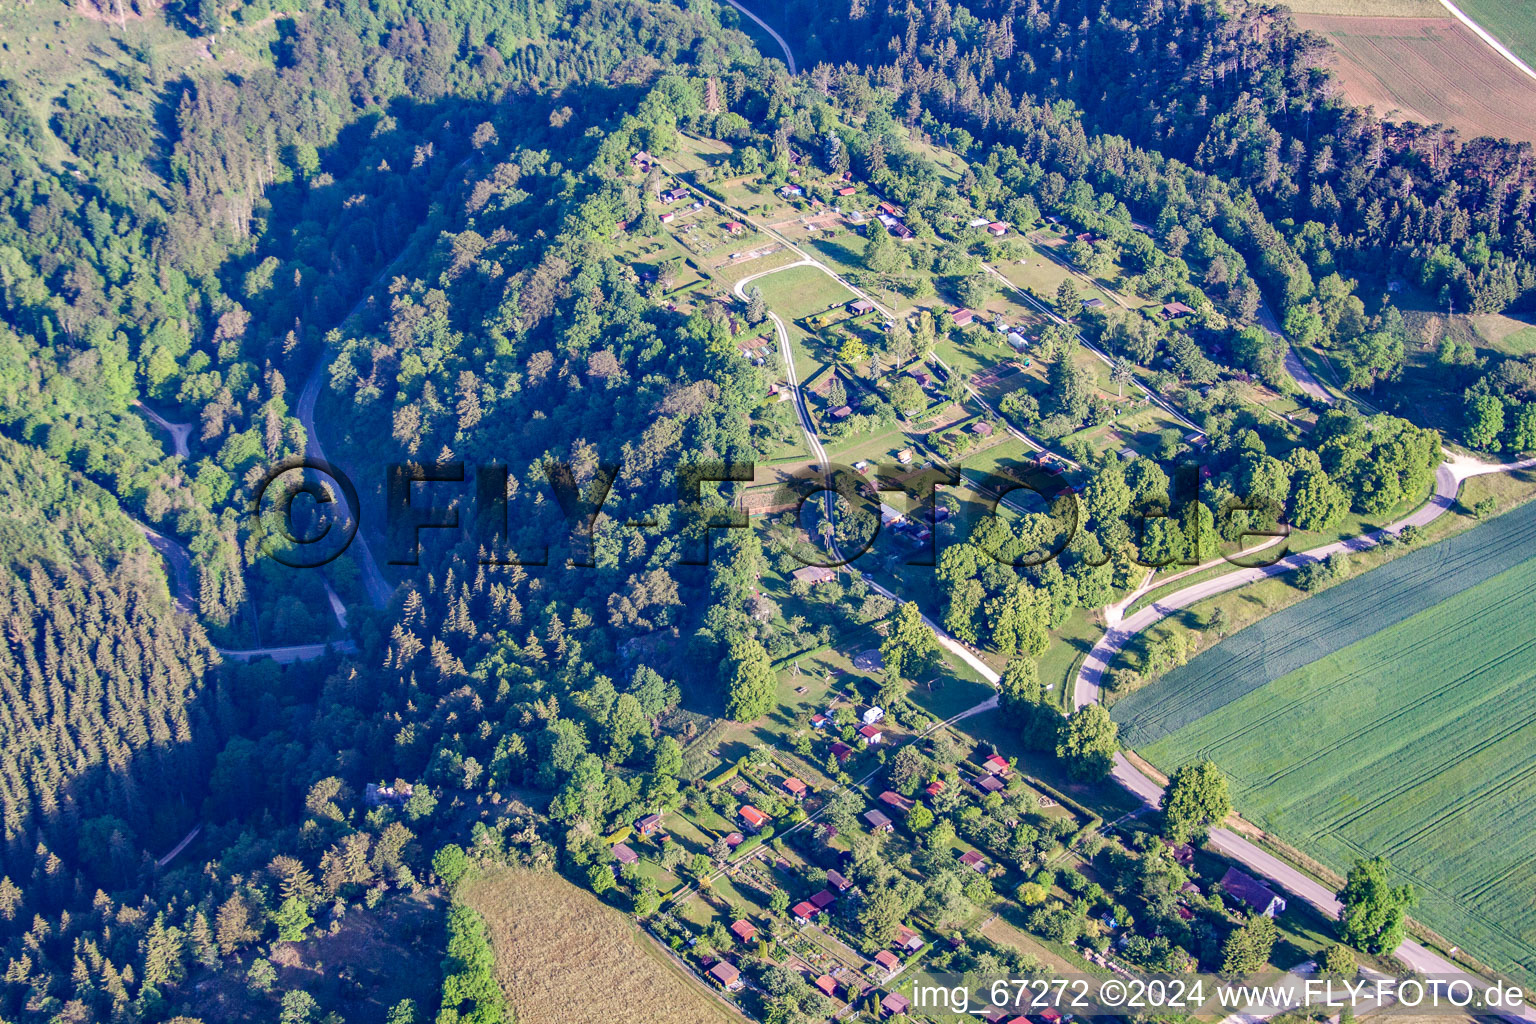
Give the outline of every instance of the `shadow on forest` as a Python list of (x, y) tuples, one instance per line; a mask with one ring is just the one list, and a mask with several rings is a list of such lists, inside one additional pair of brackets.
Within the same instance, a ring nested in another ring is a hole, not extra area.
[[(476, 125), (489, 120), (504, 123), (506, 107), (483, 100), (447, 98), (428, 102), (404, 98), (352, 122), (319, 155), (319, 170), (308, 179), (275, 184), (265, 190), (253, 216), (261, 236), (255, 245), (226, 259), (218, 272), (224, 291), (249, 309), (243, 352), (259, 366), (277, 366), (285, 375), (290, 403), (322, 354), (323, 337), (359, 307), (365, 328), (376, 328), (386, 312), (384, 303), (360, 301), (384, 270), (413, 244), (430, 244), (448, 223), (436, 211), (463, 203), (472, 181), (490, 171), (491, 156), (477, 152), (469, 141)], [(286, 732), (313, 717), (330, 661), (284, 667), (262, 661), (207, 671), (202, 689), (187, 702), (191, 734), (141, 746), (113, 767), (99, 762), (54, 785), (55, 809), (28, 813), (8, 823), (16, 838), (0, 852), (0, 865), (27, 890), (28, 905), (40, 911), (80, 903), (85, 893), (126, 889), (154, 873), (153, 860), (166, 854), (196, 823), (205, 822), (205, 831), (177, 863), (190, 863), (221, 821), (250, 821), (263, 814), (290, 815), (304, 804), (293, 773), (271, 775), (277, 754), (257, 759), (251, 738)], [(638, 100), (638, 86), (601, 86), (539, 98), (552, 109), (567, 104), (597, 117)], [(215, 758), (232, 740), (253, 747), (247, 770), (238, 778), (216, 778)], [(256, 302), (245, 295), (245, 275), (275, 259), (275, 285)], [(546, 114), (525, 107), (519, 111), (534, 136), (549, 131)], [(168, 99), (155, 113), (158, 130), (175, 132), (176, 110)], [(365, 620), (359, 636), (380, 636), (377, 625), (370, 630), (355, 594), (348, 594), (349, 609)], [(39, 841), (66, 864), (52, 869), (36, 854)], [(292, 588), (275, 575), (269, 585), (271, 599)], [(209, 336), (197, 344), (214, 348)]]

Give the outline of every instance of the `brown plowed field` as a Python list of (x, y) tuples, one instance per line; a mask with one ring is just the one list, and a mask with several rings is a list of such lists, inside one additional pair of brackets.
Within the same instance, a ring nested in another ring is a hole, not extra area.
[(1334, 65), (1350, 102), (1376, 107), (1377, 112), (1392, 119), (1444, 124), (1456, 128), (1466, 138), (1488, 135), (1515, 140), (1536, 141), (1536, 83), (1527, 78), (1467, 28), (1450, 18), (1367, 17), (1303, 14), (1295, 16), (1299, 24), (1326, 36), (1336, 49)]

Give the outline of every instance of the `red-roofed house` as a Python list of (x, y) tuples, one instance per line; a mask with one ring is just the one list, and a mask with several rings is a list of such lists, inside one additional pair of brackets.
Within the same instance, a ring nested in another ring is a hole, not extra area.
[(749, 804), (741, 807), (739, 814), (743, 821), (754, 831), (759, 830), (771, 820), (770, 816)]
[(880, 1003), (883, 1013), (888, 1016), (895, 1016), (909, 1013), (911, 1002), (905, 997), (897, 993), (889, 993)]
[(999, 775), (1005, 776), (1009, 774), (1011, 770), (1011, 766), (1007, 760), (1000, 755), (994, 754), (983, 763), (983, 767), (989, 772)]
[(921, 948), (923, 941), (918, 933), (903, 925), (898, 924), (892, 944), (895, 948), (907, 951), (915, 951)]
[(726, 224), (725, 229), (727, 233), (733, 236), (741, 234), (744, 230), (744, 225), (736, 221), (731, 221)]
[(925, 791), (930, 797), (935, 796), (945, 788), (945, 784), (943, 780), (935, 780), (926, 787)]
[(820, 911), (808, 901), (802, 901), (794, 906), (791, 912), (796, 923), (803, 925), (808, 924)]
[(740, 832), (733, 832), (726, 836), (725, 840), (728, 846), (733, 849), (741, 844), (745, 840)]
[(790, 793), (797, 801), (803, 799), (807, 792), (807, 785), (796, 777), (787, 777), (782, 784), (784, 789)]
[(635, 826), (641, 836), (650, 836), (661, 828), (662, 821), (661, 814), (649, 814), (637, 820)]
[(1222, 889), (1228, 895), (1245, 904), (1257, 913), (1272, 917), (1286, 909), (1286, 900), (1275, 893), (1262, 883), (1235, 868), (1229, 868), (1221, 880)]
[(829, 890), (824, 889), (813, 895), (808, 902), (819, 910), (823, 910), (832, 905), (836, 900), (836, 896)]
[(985, 859), (980, 852), (972, 850), (962, 855), (959, 859), (960, 863), (966, 867), (978, 872), (983, 871), (986, 865)]
[(615, 859), (622, 865), (629, 865), (637, 863), (638, 857), (636, 853), (624, 843), (616, 843), (612, 849)]
[(710, 969), (709, 974), (728, 991), (739, 991), (742, 987), (740, 973), (735, 967), (722, 959)]
[(845, 197), (853, 195), (857, 192), (857, 187), (849, 185), (841, 187), (836, 190), (836, 194), (840, 197)]
[(882, 731), (872, 726), (864, 726), (858, 730), (862, 742), (866, 746), (871, 746), (876, 745), (882, 742)]
[(846, 762), (853, 754), (854, 750), (846, 744), (839, 741), (833, 744), (831, 748), (831, 753), (838, 759), (839, 763)]
[(905, 813), (911, 811), (914, 805), (913, 801), (890, 790), (880, 793), (879, 800), (888, 805)]
[(816, 988), (829, 998), (835, 997), (836, 991), (836, 983), (833, 978), (827, 975), (822, 975), (815, 980), (814, 984)]
[(1007, 233), (1008, 226), (1005, 222), (993, 222), (987, 226), (987, 230), (991, 235), (1000, 237)]
[(974, 321), (975, 315), (973, 311), (965, 308), (958, 308), (950, 311), (950, 315), (955, 325), (961, 327), (969, 326)]
[(820, 730), (825, 728), (830, 721), (829, 716), (823, 713), (818, 713), (812, 717), (811, 722), (813, 728)]
[(875, 954), (874, 959), (875, 964), (888, 976), (896, 972), (901, 966), (900, 960), (894, 954), (887, 950), (881, 950)]
[(751, 942), (757, 935), (758, 931), (756, 927), (749, 922), (743, 919), (737, 921), (731, 926), (730, 930), (740, 942), (745, 943)]

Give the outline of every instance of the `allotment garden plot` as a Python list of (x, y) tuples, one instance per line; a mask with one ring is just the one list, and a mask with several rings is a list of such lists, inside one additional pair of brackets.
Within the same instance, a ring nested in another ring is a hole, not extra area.
[(1536, 971), (1536, 866), (1529, 854), (1536, 832), (1536, 670), (1536, 637), (1529, 629), (1536, 587), (1536, 559), (1531, 559), (1374, 634), (1249, 692), (1144, 749), (1146, 756), (1163, 771), (1204, 756), (1214, 759), (1231, 777), (1236, 805), (1245, 816), (1342, 872), (1358, 857), (1383, 855), (1421, 894), (1413, 915), (1441, 934), (1455, 935), (1471, 954), (1499, 969), (1529, 976)]

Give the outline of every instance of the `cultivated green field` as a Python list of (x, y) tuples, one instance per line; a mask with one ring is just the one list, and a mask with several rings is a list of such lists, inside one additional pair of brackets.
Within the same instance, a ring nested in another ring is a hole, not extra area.
[[(1211, 757), (1230, 775), (1236, 806), (1245, 816), (1342, 873), (1359, 856), (1384, 855), (1422, 894), (1413, 916), (1496, 968), (1529, 976), (1536, 972), (1536, 863), (1529, 855), (1536, 828), (1536, 657), (1536, 633), (1529, 628), (1536, 605), (1536, 558), (1532, 559), (1262, 686), (1149, 746), (1142, 753), (1164, 771), (1195, 758)], [(1385, 616), (1392, 602), (1380, 594), (1370, 603)]]
[(1128, 744), (1138, 749), (1153, 744), (1273, 681), (1389, 628), (1527, 560), (1536, 550), (1536, 504), (1527, 504), (1480, 526), (1408, 554), (1267, 617), (1238, 632), (1151, 684), (1116, 701), (1111, 712)]
[(1536, 9), (1529, 0), (1457, 0), (1457, 6), (1466, 14), (1528, 64), (1536, 66)]

